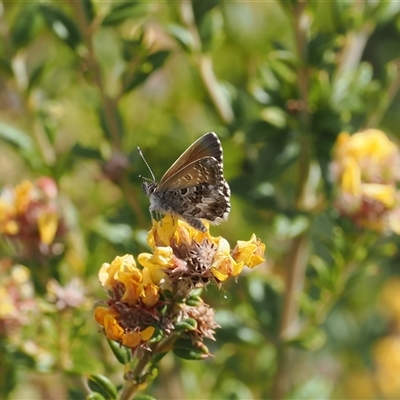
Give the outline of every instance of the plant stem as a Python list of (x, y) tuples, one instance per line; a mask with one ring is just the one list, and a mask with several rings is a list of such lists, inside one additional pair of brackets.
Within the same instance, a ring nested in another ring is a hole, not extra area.
[[(285, 343), (291, 338), (297, 336), (299, 331), (298, 310), (298, 298), (303, 289), (305, 272), (309, 253), (309, 243), (308, 232), (305, 231), (293, 239), (286, 258), (286, 275), (285, 288), (279, 333), (277, 352), (277, 365), (272, 392), (272, 399), (277, 400), (283, 399), (289, 388), (289, 370), (288, 349)], [(309, 70), (304, 60), (307, 60), (306, 47), (309, 24), (305, 13), (306, 1), (299, 1), (293, 9), (294, 39), (300, 67), (297, 74), (297, 83), (299, 91), (299, 96), (304, 106), (300, 112), (301, 129), (300, 136), (301, 151), (298, 163), (298, 174), (295, 206), (300, 210), (305, 203), (306, 188), (310, 170), (310, 154), (309, 131), (311, 127), (311, 121), (308, 104), (309, 82)]]
[(152, 354), (149, 350), (139, 361), (134, 369), (132, 373), (133, 379), (126, 380), (119, 396), (119, 400), (127, 400), (131, 399), (134, 394), (139, 390), (143, 383), (138, 380), (138, 378), (143, 377), (146, 371), (146, 369), (152, 357)]
[(104, 110), (104, 115), (112, 140), (112, 144), (115, 151), (121, 149), (121, 142), (118, 125), (117, 117), (117, 107), (116, 103), (106, 92), (101, 70), (99, 63), (98, 64), (94, 50), (92, 38), (93, 34), (93, 30), (87, 21), (83, 6), (81, 1), (76, 1), (70, 0), (69, 3), (74, 10), (80, 30), (82, 34), (84, 43), (87, 49), (87, 53), (84, 59), (87, 63), (87, 67), (93, 74), (93, 79), (94, 83), (99, 90)]

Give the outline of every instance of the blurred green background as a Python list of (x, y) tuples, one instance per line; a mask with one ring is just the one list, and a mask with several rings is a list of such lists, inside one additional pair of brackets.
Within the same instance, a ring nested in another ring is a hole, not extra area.
[[(400, 295), (398, 237), (361, 232), (339, 217), (333, 206), (334, 193), (329, 168), (332, 147), (340, 131), (356, 132), (368, 128), (380, 128), (394, 140), (400, 138), (400, 69), (400, 3), (396, 1), (238, 1), (33, 1), (0, 1), (0, 187), (50, 175), (57, 183), (67, 228), (62, 254), (43, 260), (24, 259), (4, 241), (0, 247), (1, 258), (25, 265), (36, 285), (34, 299), (40, 303), (40, 317), (0, 334), (0, 397), (14, 399), (82, 399), (88, 394), (84, 374), (102, 373), (119, 385), (123, 379), (122, 366), (115, 361), (91, 313), (95, 302), (105, 298), (96, 276), (101, 265), (125, 253), (137, 254), (147, 249), (146, 234), (150, 227), (147, 197), (142, 193), (139, 175), (150, 176), (136, 149), (139, 145), (158, 179), (185, 149), (202, 134), (213, 130), (220, 137), (224, 150), (224, 172), (232, 190), (232, 209), (229, 221), (211, 231), (231, 241), (247, 240), (253, 232), (267, 245), (266, 263), (218, 289), (207, 290), (205, 298), (215, 309), (219, 328), (216, 342), (208, 346), (215, 357), (205, 361), (183, 361), (169, 355), (161, 362), (159, 375), (146, 392), (160, 399), (279, 399), (283, 398), (348, 399), (400, 398)], [(58, 313), (48, 302), (45, 288), (37, 284), (40, 273), (65, 285), (78, 277), (86, 302)], [(3, 282), (10, 278), (5, 267), (0, 271)]]

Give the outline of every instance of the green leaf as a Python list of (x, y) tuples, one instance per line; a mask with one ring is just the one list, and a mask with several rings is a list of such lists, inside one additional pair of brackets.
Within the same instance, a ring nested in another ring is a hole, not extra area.
[(107, 339), (107, 341), (113, 353), (117, 359), (120, 363), (125, 365), (131, 361), (132, 355), (131, 350), (125, 346), (123, 346), (119, 343), (115, 341)]
[(197, 322), (195, 319), (191, 318), (187, 318), (187, 319), (180, 321), (179, 322), (175, 324), (175, 327), (176, 331), (180, 332), (185, 331), (192, 331), (197, 329)]
[(28, 3), (21, 8), (21, 12), (17, 15), (13, 22), (11, 29), (11, 40), (15, 48), (18, 49), (27, 45), (33, 38), (35, 34), (36, 29), (38, 20), (38, 15), (37, 11), (38, 9), (38, 5), (34, 3)]
[(30, 74), (29, 78), (28, 89), (27, 87), (28, 92), (34, 88), (38, 82), (39, 82), (44, 70), (45, 66), (45, 64), (41, 64), (33, 68)]
[(173, 353), (177, 356), (184, 359), (191, 360), (201, 360), (209, 357), (209, 353), (207, 348), (203, 343), (203, 347), (193, 345), (192, 341), (188, 339), (179, 339), (174, 343)]
[(153, 71), (161, 67), (164, 63), (170, 52), (165, 50), (164, 50), (152, 54), (147, 57), (146, 63), (150, 63), (152, 66)]
[(158, 400), (152, 396), (145, 394), (139, 394), (137, 395), (132, 399), (137, 400)]
[(31, 166), (36, 167), (40, 164), (40, 157), (35, 146), (33, 141), (27, 134), (20, 130), (14, 127), (4, 123), (0, 123), (0, 138), (6, 142), (13, 147), (16, 148), (23, 157)]
[(71, 150), (72, 155), (78, 157), (96, 160), (102, 160), (102, 158), (101, 154), (99, 150), (94, 148), (86, 147), (78, 143), (74, 145), (74, 146)]
[(142, 51), (143, 51), (143, 47), (142, 38), (135, 40), (128, 40), (121, 38), (122, 46), (122, 55), (124, 60), (128, 62), (139, 56)]
[(192, 306), (194, 307), (199, 306), (202, 302), (202, 300), (200, 296), (194, 295), (192, 295), (186, 299), (185, 302), (188, 306)]
[(82, 40), (82, 36), (77, 26), (73, 20), (62, 11), (60, 9), (50, 6), (45, 5), (41, 5), (40, 8), (41, 11), (46, 23), (56, 36), (74, 50), (81, 44)]
[(134, 74), (133, 78), (126, 80), (124, 87), (124, 92), (126, 93), (130, 91), (139, 85), (145, 82), (148, 77), (156, 70), (160, 68), (164, 63), (169, 54), (169, 51), (160, 51), (152, 54), (147, 57), (143, 62), (141, 66), (141, 70)]
[(190, 32), (185, 28), (179, 25), (174, 24), (170, 24), (172, 25), (167, 26), (166, 31), (173, 37), (174, 37), (184, 50), (188, 52), (189, 50), (190, 52), (193, 47), (194, 43), (193, 38)]
[(100, 393), (96, 392), (92, 392), (90, 393), (86, 396), (85, 400), (105, 400), (105, 399)]
[(164, 332), (160, 329), (159, 328), (155, 328), (155, 332), (153, 334), (151, 338), (148, 342), (151, 343), (156, 343), (162, 340), (164, 336)]
[(117, 25), (125, 21), (126, 19), (134, 17), (139, 17), (148, 14), (148, 4), (145, 2), (133, 1), (129, 1), (124, 3), (113, 6), (108, 14), (104, 18), (102, 22), (102, 26), (112, 26)]
[(118, 391), (115, 385), (106, 377), (102, 375), (98, 374), (88, 376), (88, 383), (89, 387), (92, 391), (100, 393), (104, 398), (109, 399), (116, 399)]
[(95, 11), (92, 3), (91, 0), (80, 0), (82, 4), (87, 21), (91, 22), (92, 21), (94, 20), (95, 16)]
[[(111, 130), (110, 122), (107, 114), (104, 108), (102, 107), (99, 111), (100, 122), (101, 126), (106, 138), (113, 142), (115, 139), (113, 134)], [(123, 127), (123, 123), (122, 118), (118, 110), (119, 109), (114, 108), (110, 111), (113, 113), (112, 117), (114, 120), (116, 124), (117, 135), (118, 135), (120, 139), (123, 135), (124, 130)]]
[(94, 222), (92, 228), (97, 233), (102, 237), (106, 239), (111, 243), (118, 244), (125, 243), (129, 243), (132, 237), (132, 228), (127, 224), (123, 224), (111, 223), (104, 218), (103, 216), (99, 216)]
[(204, 17), (200, 25), (199, 32), (202, 44), (202, 48), (203, 52), (207, 52), (212, 50), (220, 41), (224, 36), (222, 32), (223, 28), (223, 18), (219, 9), (215, 9), (208, 12)]
[(13, 76), (13, 72), (10, 60), (8, 58), (4, 58), (0, 57), (0, 70), (3, 71), (10, 76)]

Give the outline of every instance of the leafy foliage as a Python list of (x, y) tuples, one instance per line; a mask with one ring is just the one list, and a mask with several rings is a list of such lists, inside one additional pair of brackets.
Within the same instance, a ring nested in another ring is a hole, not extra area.
[[(91, 1), (2, 2), (0, 20), (0, 184), (16, 186), (22, 181), (50, 175), (58, 185), (65, 232), (57, 232), (64, 241), (49, 249), (46, 256), (24, 258), (9, 240), (0, 238), (1, 305), (9, 288), (19, 287), (13, 267), (23, 263), (32, 282), (32, 324), (11, 323), (0, 314), (0, 398), (24, 398), (31, 391), (41, 396), (54, 386), (57, 398), (115, 398), (124, 380), (121, 364), (130, 364), (132, 354), (115, 342), (106, 343), (93, 319), (92, 304), (105, 298), (96, 278), (101, 265), (119, 254), (145, 252), (150, 220), (147, 200), (141, 192), (141, 174), (147, 176), (147, 169), (135, 149), (139, 145), (158, 178), (190, 143), (205, 132), (216, 131), (224, 147), (224, 171), (232, 190), (232, 212), (228, 222), (212, 230), (231, 241), (254, 232), (267, 244), (267, 263), (228, 287), (224, 297), (210, 289), (206, 294), (215, 309), (219, 325), (216, 342), (208, 346), (215, 357), (211, 362), (195, 361), (204, 355), (182, 339), (174, 348), (175, 358), (168, 354), (153, 367), (154, 379), (139, 398), (198, 398), (200, 392), (203, 398), (399, 398), (400, 387), (389, 385), (396, 364), (384, 364), (386, 359), (400, 360), (396, 350), (399, 321), (396, 292), (398, 276), (398, 236), (358, 229), (335, 209), (336, 188), (332, 180), (332, 149), (340, 132), (380, 128), (395, 141), (399, 141), (400, 6), (395, 2), (306, 2), (294, 1), (252, 2), (193, 1), (173, 2), (95, 2)], [(75, 276), (82, 284), (68, 287), (83, 303), (60, 309), (56, 299), (61, 288), (47, 285), (55, 280), (64, 288)], [(87, 387), (76, 374), (90, 376)], [(190, 321), (181, 321), (184, 329), (193, 328)], [(36, 372), (45, 373), (39, 383)], [(20, 304), (29, 305), (21, 294)], [(52, 379), (61, 373), (63, 380)]]

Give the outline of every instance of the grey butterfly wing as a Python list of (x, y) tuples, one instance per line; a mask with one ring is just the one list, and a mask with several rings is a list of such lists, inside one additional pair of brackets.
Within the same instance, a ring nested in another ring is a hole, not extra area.
[(165, 181), (160, 181), (158, 189), (160, 191), (165, 191), (173, 189), (181, 189), (194, 186), (201, 184), (206, 184), (218, 186), (223, 177), (222, 164), (213, 157), (203, 157), (187, 165), (182, 166), (179, 170)]
[(198, 160), (207, 157), (213, 157), (217, 162), (221, 164), (221, 169), (223, 160), (222, 153), (222, 148), (218, 136), (213, 132), (209, 132), (201, 137), (192, 144), (175, 162), (167, 171), (161, 179), (159, 183), (159, 190), (165, 190), (174, 186), (173, 184), (176, 178), (173, 176), (177, 174), (181, 175), (182, 168), (188, 166)]
[(215, 225), (228, 218), (230, 210), (230, 189), (223, 176), (223, 160), (221, 143), (215, 133), (211, 132), (204, 135), (191, 145), (178, 159), (163, 176), (159, 183), (149, 195), (150, 199), (150, 209), (165, 214), (171, 214), (179, 216), (195, 228), (203, 232), (207, 230), (200, 219), (206, 219)]
[(215, 225), (227, 219), (230, 211), (230, 190), (228, 185), (223, 176), (222, 164), (212, 157), (204, 157), (184, 167), (171, 178), (171, 186), (164, 190), (160, 189), (158, 193), (166, 199), (174, 213), (179, 215), (194, 227), (205, 232), (204, 226), (199, 219), (206, 219)]

